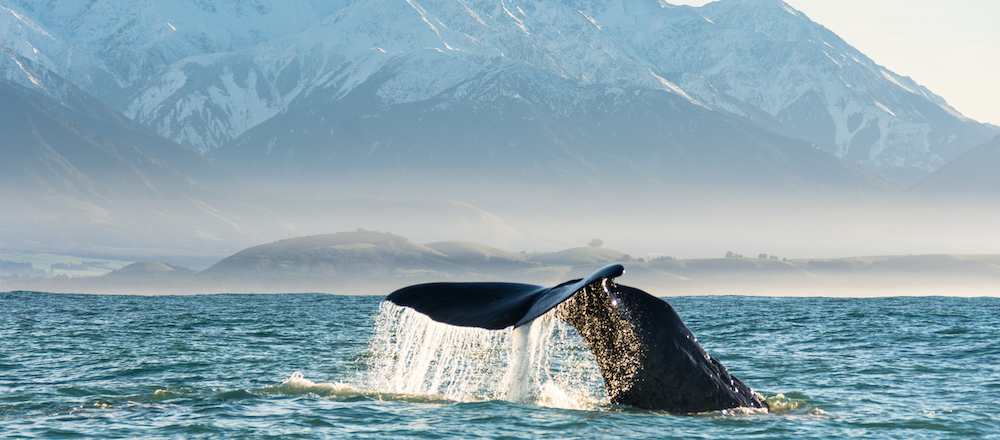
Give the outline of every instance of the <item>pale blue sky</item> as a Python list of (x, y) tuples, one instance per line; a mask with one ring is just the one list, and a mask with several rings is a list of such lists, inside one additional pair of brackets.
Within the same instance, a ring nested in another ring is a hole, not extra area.
[[(898, 74), (908, 76), (940, 96), (965, 116), (1000, 126), (1000, 0), (784, 0), (792, 7), (805, 13), (810, 19), (828, 28), (875, 61)], [(703, 5), (710, 2), (705, 0), (666, 0), (673, 4)]]

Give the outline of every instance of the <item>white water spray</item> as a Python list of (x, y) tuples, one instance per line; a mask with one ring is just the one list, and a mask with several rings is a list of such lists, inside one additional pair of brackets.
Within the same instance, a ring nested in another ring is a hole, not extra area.
[(599, 371), (592, 354), (574, 329), (549, 313), (518, 329), (491, 330), (453, 326), (436, 322), (411, 309), (383, 302), (377, 318), (375, 338), (372, 343), (373, 356), (368, 383), (373, 390), (399, 394), (431, 394), (459, 401), (498, 400), (568, 408), (592, 408), (606, 402), (607, 398)]

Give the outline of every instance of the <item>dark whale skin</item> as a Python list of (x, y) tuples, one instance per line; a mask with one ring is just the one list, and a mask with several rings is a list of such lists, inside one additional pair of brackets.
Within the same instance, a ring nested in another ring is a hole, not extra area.
[(436, 321), (458, 326), (475, 327), (496, 330), (512, 326), (517, 327), (528, 323), (555, 307), (587, 286), (623, 274), (625, 269), (620, 265), (608, 265), (594, 272), (585, 278), (566, 282), (554, 287), (546, 287), (528, 284), (493, 282), (451, 283), (432, 283), (415, 285), (402, 288), (388, 295), (385, 299), (398, 305), (412, 308)]
[(707, 354), (671, 306), (664, 301), (638, 289), (622, 285), (598, 286), (591, 285), (574, 295), (555, 309), (559, 316), (578, 331), (594, 354), (603, 376), (612, 403), (677, 413), (695, 413), (742, 407), (767, 409), (765, 402), (739, 379), (731, 375), (721, 363)]

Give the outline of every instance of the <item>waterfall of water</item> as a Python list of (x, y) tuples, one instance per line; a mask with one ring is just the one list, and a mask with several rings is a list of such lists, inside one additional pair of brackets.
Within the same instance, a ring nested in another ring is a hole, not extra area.
[(497, 400), (573, 408), (591, 408), (607, 401), (598, 367), (586, 345), (573, 328), (549, 313), (518, 329), (492, 330), (453, 326), (436, 322), (411, 309), (384, 302), (380, 306), (372, 348), (373, 355), (367, 381), (374, 390), (391, 393), (440, 395), (456, 401)]

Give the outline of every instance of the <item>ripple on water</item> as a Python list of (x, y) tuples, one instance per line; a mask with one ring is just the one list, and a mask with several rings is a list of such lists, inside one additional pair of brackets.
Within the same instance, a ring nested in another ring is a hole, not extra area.
[[(379, 298), (320, 295), (220, 295), (196, 297), (158, 297), (4, 293), (0, 301), (0, 424), (6, 437), (161, 438), (392, 438), (396, 437), (437, 438), (749, 438), (983, 438), (1000, 434), (996, 405), (1000, 386), (1000, 302), (994, 298), (876, 298), (872, 299), (709, 297), (668, 298), (706, 349), (766, 397), (773, 410), (769, 415), (736, 410), (691, 416), (679, 416), (608, 405), (599, 374), (582, 342), (556, 323), (526, 340), (546, 355), (519, 365), (511, 376), (508, 347), (515, 335), (507, 333), (485, 337), (475, 356), (456, 350), (449, 357), (429, 348), (428, 361), (416, 372), (386, 359), (401, 353), (377, 344), (418, 334), (419, 325), (379, 342)], [(412, 377), (419, 386), (391, 385), (392, 377)], [(398, 376), (377, 377), (380, 372), (402, 367)], [(455, 382), (475, 385), (472, 390), (454, 387)]]

